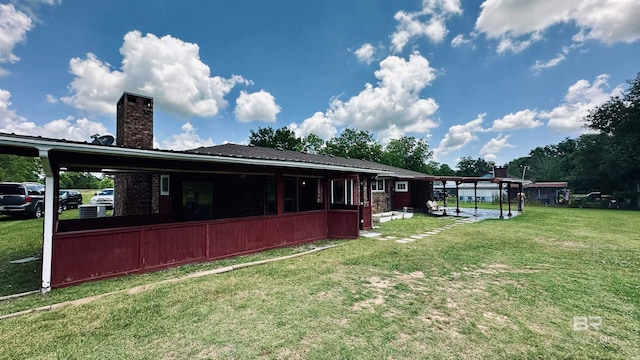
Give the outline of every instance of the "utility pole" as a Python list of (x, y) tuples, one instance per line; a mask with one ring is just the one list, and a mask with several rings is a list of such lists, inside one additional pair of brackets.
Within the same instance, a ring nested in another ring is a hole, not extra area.
[(526, 170), (530, 168), (530, 166), (526, 165), (521, 165), (519, 166), (523, 168), (522, 176), (522, 180), (526, 179), (525, 178), (525, 176)]

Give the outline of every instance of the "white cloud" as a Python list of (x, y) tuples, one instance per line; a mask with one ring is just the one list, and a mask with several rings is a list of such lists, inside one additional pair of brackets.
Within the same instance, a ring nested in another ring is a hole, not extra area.
[(390, 128), (395, 125), (400, 132), (426, 132), (438, 125), (432, 118), (438, 107), (434, 99), (430, 98), (425, 99), (420, 97), (421, 91), (429, 85), (436, 77), (434, 69), (430, 67), (429, 61), (416, 52), (410, 56), (408, 61), (400, 57), (390, 56), (380, 62), (380, 68), (374, 73), (378, 81), (377, 85), (366, 84), (364, 89), (358, 94), (345, 101), (335, 98), (331, 102), (330, 108), (324, 116), (330, 119), (333, 124), (340, 126), (350, 126), (359, 129), (377, 132)]
[[(397, 53), (401, 52), (406, 45), (412, 38), (421, 37), (426, 37), (436, 43), (441, 42), (448, 33), (445, 22), (452, 15), (461, 14), (462, 11), (459, 0), (423, 0), (422, 9), (416, 12), (412, 12), (398, 11), (393, 18), (398, 21), (397, 29), (391, 36), (391, 40), (393, 51)], [(424, 22), (420, 18), (426, 18)]]
[(187, 122), (181, 128), (182, 132), (179, 134), (175, 134), (161, 142), (161, 145), (154, 142), (154, 146), (162, 148), (180, 151), (183, 150), (194, 149), (200, 147), (207, 147), (215, 145), (211, 138), (205, 139), (201, 139), (197, 133), (197, 130), (191, 123)]
[(10, 99), (11, 95), (9, 91), (0, 89), (0, 132), (20, 134), (22, 135), (41, 136), (49, 138), (59, 138), (76, 141), (89, 141), (91, 135), (98, 133), (103, 134), (107, 134), (106, 127), (101, 123), (92, 121), (85, 118), (76, 119), (69, 117), (65, 119), (61, 119), (55, 120), (40, 126), (17, 114), (14, 110), (10, 108), (11, 104)]
[(494, 160), (498, 157), (495, 155), (504, 148), (509, 147), (514, 147), (513, 145), (508, 143), (509, 135), (505, 135), (499, 134), (498, 136), (491, 139), (481, 148), (480, 153), (482, 155), (487, 159)]
[(486, 115), (484, 112), (483, 114), (479, 114), (477, 118), (465, 124), (451, 126), (445, 136), (441, 141), (438, 147), (434, 151), (434, 155), (438, 156), (441, 155), (445, 155), (452, 151), (460, 149), (471, 142), (477, 139), (476, 133), (484, 131), (482, 127), (483, 120)]
[(607, 91), (609, 87), (608, 82), (608, 75), (602, 74), (595, 78), (593, 83), (583, 79), (570, 86), (565, 96), (564, 103), (557, 107), (549, 111), (541, 112), (538, 116), (548, 119), (547, 125), (554, 131), (564, 133), (577, 134), (587, 132), (583, 118), (593, 109), (609, 100), (613, 96), (620, 95), (623, 90), (622, 86), (618, 86), (610, 91)]
[(70, 83), (71, 96), (61, 98), (62, 101), (82, 110), (101, 113), (114, 114), (116, 109), (114, 105), (124, 91), (128, 91), (154, 97), (158, 108), (182, 117), (195, 116), (213, 116), (228, 105), (225, 96), (238, 84), (250, 85), (251, 82), (238, 75), (233, 75), (228, 79), (217, 76), (211, 76), (210, 68), (199, 60), (199, 48), (197, 44), (189, 43), (168, 35), (159, 38), (153, 34), (142, 35), (139, 31), (131, 31), (125, 35), (123, 45), (120, 50), (123, 57), (121, 70), (112, 70), (111, 65), (98, 59), (94, 54), (88, 53), (86, 59), (74, 58), (70, 60), (70, 71), (76, 78)]
[[(511, 0), (485, 0), (481, 6), (482, 10), (476, 22), (476, 30), (485, 34), (488, 38), (500, 40), (500, 44), (498, 48), (499, 53), (509, 50), (516, 52), (520, 51), (542, 38), (539, 34), (556, 25), (565, 24), (570, 24), (578, 27), (578, 32), (574, 37), (574, 41), (596, 40), (608, 44), (620, 42), (631, 43), (640, 39), (640, 24), (637, 20), (640, 16), (640, 3), (636, 0), (565, 0), (561, 1), (553, 0), (523, 1)], [(528, 41), (521, 39), (529, 37)]]
[(27, 32), (32, 29), (32, 20), (28, 15), (18, 10), (11, 4), (0, 4), (0, 63), (16, 63), (20, 58), (13, 53), (13, 50), (16, 45), (25, 41)]
[(312, 117), (304, 120), (300, 125), (293, 123), (288, 126), (293, 131), (294, 131), (297, 137), (305, 137), (310, 134), (314, 134), (325, 140), (329, 140), (335, 136), (337, 132), (337, 128), (333, 125), (333, 121), (325, 116), (322, 112), (316, 112)]
[(543, 125), (543, 122), (537, 119), (538, 111), (527, 109), (516, 112), (506, 115), (500, 119), (494, 120), (492, 127), (488, 130), (493, 131), (503, 131), (534, 128)]
[(46, 102), (49, 103), (53, 104), (58, 102), (58, 99), (54, 96), (51, 94), (46, 94)]
[(452, 39), (451, 43), (450, 43), (452, 47), (458, 47), (464, 44), (470, 43), (471, 41), (471, 39), (469, 39), (465, 38), (463, 34), (458, 34)]
[(275, 122), (277, 114), (281, 111), (280, 106), (275, 102), (275, 98), (268, 92), (261, 90), (259, 92), (249, 93), (242, 91), (236, 101), (235, 115), (237, 120), (241, 122), (261, 121), (268, 122)]
[(361, 47), (354, 51), (354, 53), (359, 61), (367, 64), (371, 64), (373, 62), (375, 53), (376, 50), (374, 46), (368, 43), (364, 43)]
[(535, 63), (531, 68), (535, 73), (539, 73), (543, 69), (554, 67), (558, 65), (566, 59), (566, 55), (570, 52), (568, 47), (564, 47), (561, 53), (559, 53), (553, 58), (545, 62), (538, 60)]

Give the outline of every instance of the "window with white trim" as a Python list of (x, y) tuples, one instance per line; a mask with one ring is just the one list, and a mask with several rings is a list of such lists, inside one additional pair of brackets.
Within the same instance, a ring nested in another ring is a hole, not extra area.
[(396, 181), (395, 184), (395, 191), (398, 192), (408, 192), (408, 181)]
[(385, 181), (383, 180), (375, 180), (375, 179), (371, 181), (371, 191), (374, 192), (384, 192), (384, 185)]
[(169, 175), (160, 175), (160, 194), (164, 196), (166, 196), (170, 194), (170, 179)]
[(353, 179), (341, 179), (337, 180), (331, 180), (331, 204), (346, 205), (355, 205), (354, 196), (354, 183)]

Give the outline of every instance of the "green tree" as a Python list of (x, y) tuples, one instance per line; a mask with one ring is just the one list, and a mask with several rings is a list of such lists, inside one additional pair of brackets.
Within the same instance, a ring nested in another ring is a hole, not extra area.
[(382, 145), (376, 141), (371, 133), (367, 131), (359, 130), (359, 131), (348, 128), (343, 130), (339, 137), (335, 137), (326, 142), (325, 146), (322, 150), (321, 153), (344, 157), (348, 157), (353, 158), (377, 162), (380, 162), (383, 154)]
[(44, 176), (44, 172), (39, 158), (30, 157), (7, 154), (0, 154), (0, 181), (12, 181), (16, 182), (33, 181), (40, 181)]
[(428, 145), (423, 139), (417, 139), (413, 137), (404, 136), (398, 139), (391, 140), (384, 150), (382, 162), (389, 165), (419, 172), (427, 172), (426, 162), (431, 158), (432, 154), (429, 150)]
[(607, 145), (606, 161), (602, 165), (605, 172), (611, 175), (609, 180), (614, 182), (613, 187), (624, 190), (628, 181), (640, 179), (640, 72), (635, 79), (628, 81), (629, 87), (619, 96), (615, 96), (605, 103), (591, 111), (584, 119), (590, 129), (598, 131), (600, 135), (607, 137), (598, 140), (603, 146)]
[(80, 172), (66, 171), (60, 173), (59, 182), (61, 189), (94, 189), (99, 187), (99, 179), (91, 173), (87, 172)]
[(303, 148), (301, 139), (295, 136), (295, 133), (287, 127), (283, 127), (276, 130), (270, 127), (264, 128), (259, 127), (257, 132), (252, 131), (251, 129), (249, 138), (250, 144), (258, 146), (283, 149), (288, 150), (301, 151)]
[(302, 139), (302, 147), (305, 152), (312, 154), (318, 154), (324, 146), (325, 144), (324, 140), (315, 134), (310, 134)]
[(482, 176), (492, 171), (492, 165), (484, 159), (480, 158), (474, 159), (469, 156), (460, 159), (457, 165), (458, 170), (456, 173), (460, 176)]
[(426, 171), (428, 174), (442, 176), (452, 176), (456, 175), (456, 173), (448, 164), (442, 163), (443, 164), (433, 161), (429, 161), (426, 166)]

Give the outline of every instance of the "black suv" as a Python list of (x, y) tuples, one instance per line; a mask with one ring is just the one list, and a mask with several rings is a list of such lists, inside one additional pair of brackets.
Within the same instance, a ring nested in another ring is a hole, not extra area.
[(38, 218), (42, 217), (44, 210), (44, 200), (45, 186), (38, 183), (34, 183), (0, 182), (0, 215), (23, 216), (28, 216)]
[(73, 190), (59, 190), (59, 199), (61, 210), (65, 210), (73, 208), (78, 208), (83, 202), (82, 195), (80, 192)]

